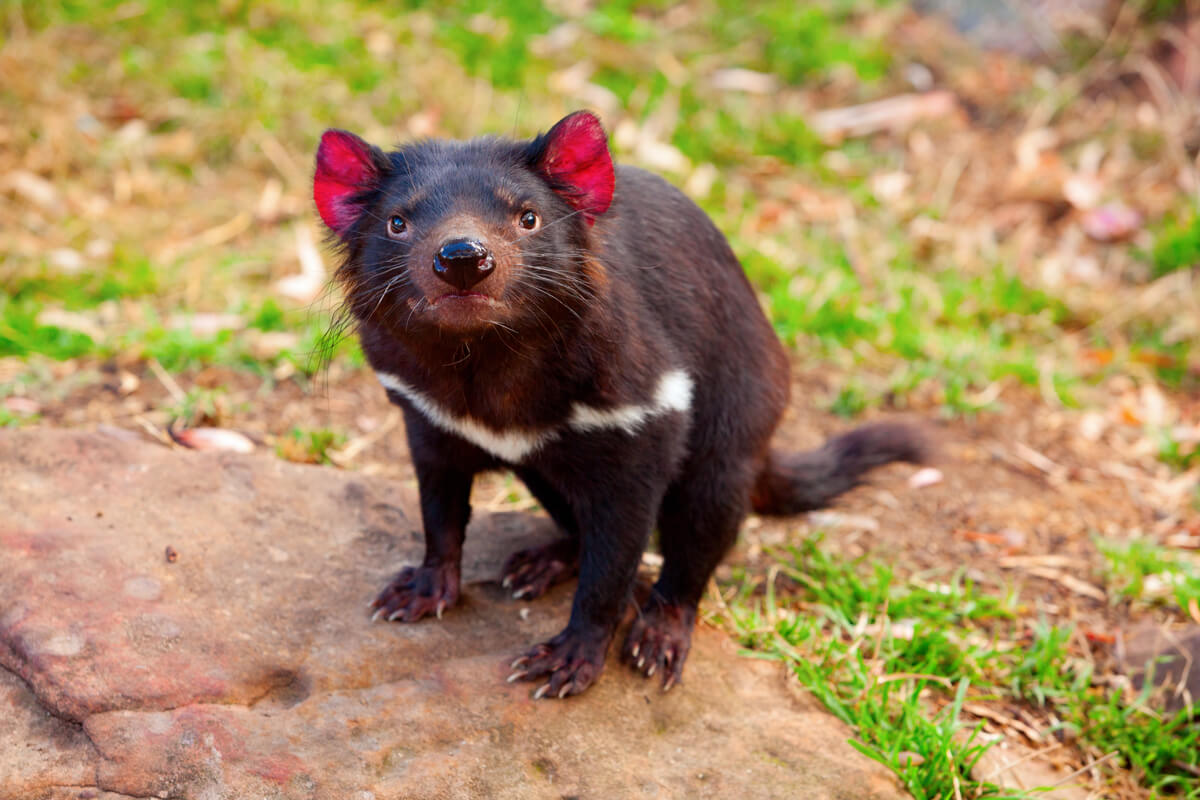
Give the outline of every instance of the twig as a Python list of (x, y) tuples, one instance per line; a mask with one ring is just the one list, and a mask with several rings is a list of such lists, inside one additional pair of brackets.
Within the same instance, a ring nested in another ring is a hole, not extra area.
[(888, 612), (890, 600), (890, 596), (885, 596), (883, 607), (878, 620), (878, 634), (874, 646), (872, 657), (873, 661), (878, 660), (888, 618)]
[(1057, 742), (1047, 748), (1036, 750), (1008, 764), (1003, 765), (992, 771), (988, 776), (984, 778), (983, 782), (990, 782), (1004, 773), (1018, 766), (1045, 756), (1064, 746), (1062, 742)]
[(997, 561), (998, 565), (1003, 568), (1057, 567), (1067, 568), (1072, 567), (1084, 567), (1089, 565), (1085, 559), (1057, 554), (1046, 554), (1044, 555), (1016, 555), (1003, 557)]
[(958, 775), (958, 770), (955, 765), (951, 752), (948, 747), (946, 752), (947, 758), (951, 768), (951, 774), (954, 791), (955, 800), (962, 800), (962, 796), (960, 783)]
[(1046, 567), (1030, 567), (1026, 571), (1031, 575), (1056, 582), (1074, 593), (1102, 602), (1107, 601), (1107, 595), (1103, 590), (1081, 579), (1057, 569)]
[(1063, 785), (1087, 771), (1119, 754), (1120, 750), (1114, 750), (1103, 756), (1092, 761), (1061, 779), (1047, 788), (1052, 789)]
[(158, 360), (154, 358), (150, 358), (148, 362), (149, 368), (171, 396), (176, 402), (181, 403), (185, 401), (187, 396), (186, 394), (170, 374), (166, 371)]
[(138, 414), (132, 418), (142, 428), (153, 438), (161, 443), (171, 447), (177, 446), (173, 439), (162, 430), (143, 415)]
[(1041, 453), (1020, 442), (1015, 442), (1013, 446), (1015, 454), (1022, 460), (1050, 476), (1064, 471), (1061, 466)]
[(376, 442), (397, 425), (400, 419), (400, 413), (393, 408), (380, 425), (368, 433), (353, 439), (340, 449), (328, 451), (329, 459), (339, 466), (345, 467), (367, 448)]
[(918, 94), (914, 93), (905, 94), (859, 105), (820, 111), (812, 115), (810, 122), (812, 129), (825, 140), (837, 140), (847, 137), (868, 135), (879, 131), (902, 129), (921, 119), (950, 115), (957, 107), (957, 99), (953, 93), (941, 89)]
[(898, 672), (881, 676), (876, 683), (888, 683), (903, 680), (925, 680), (937, 683), (948, 689), (953, 689), (954, 683), (950, 680), (944, 677), (936, 675), (922, 673), (902, 672)]

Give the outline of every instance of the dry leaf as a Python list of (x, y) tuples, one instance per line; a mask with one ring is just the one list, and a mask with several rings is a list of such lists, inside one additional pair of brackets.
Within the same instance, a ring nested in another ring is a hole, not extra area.
[(198, 312), (191, 314), (174, 314), (168, 320), (168, 327), (175, 330), (187, 330), (201, 337), (211, 337), (225, 330), (242, 330), (245, 326), (245, 320), (240, 315), (229, 313)]
[(48, 308), (41, 311), (36, 318), (39, 326), (53, 327), (82, 333), (98, 342), (104, 340), (104, 333), (97, 322), (89, 315), (79, 312), (74, 312), (58, 309)]
[(41, 405), (36, 401), (30, 398), (22, 396), (9, 396), (4, 399), (4, 406), (7, 411), (18, 416), (31, 416), (37, 414), (41, 411)]
[(1095, 208), (1099, 204), (1100, 196), (1104, 188), (1101, 181), (1093, 175), (1073, 174), (1064, 181), (1062, 189), (1064, 196), (1071, 205), (1080, 210), (1087, 210)]
[(711, 84), (716, 90), (739, 91), (757, 94), (770, 94), (778, 89), (778, 79), (773, 75), (740, 68), (719, 69), (711, 76)]
[(1094, 585), (1060, 570), (1047, 567), (1031, 567), (1026, 570), (1031, 575), (1056, 582), (1071, 592), (1103, 602), (1108, 598), (1104, 591)]
[(981, 703), (968, 702), (963, 704), (963, 710), (978, 717), (989, 720), (1003, 727), (1011, 728), (1018, 731), (1034, 742), (1041, 741), (1043, 737), (1041, 733), (1031, 726), (1009, 714)]
[(325, 285), (326, 275), (324, 263), (318, 250), (311, 230), (308, 225), (300, 224), (295, 227), (295, 238), (297, 254), (300, 265), (300, 273), (280, 280), (275, 285), (276, 292), (303, 303), (308, 303), (317, 298)]
[(15, 193), (32, 203), (48, 210), (52, 210), (60, 204), (58, 192), (52, 183), (40, 176), (26, 170), (14, 170), (5, 177), (4, 184)]

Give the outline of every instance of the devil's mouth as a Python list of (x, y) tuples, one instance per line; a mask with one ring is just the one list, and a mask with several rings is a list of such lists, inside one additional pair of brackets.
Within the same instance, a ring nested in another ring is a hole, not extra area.
[(455, 292), (450, 292), (431, 299), (429, 305), (432, 308), (444, 303), (460, 303), (464, 302), (475, 303), (480, 303), (491, 305), (495, 303), (494, 299), (487, 295), (479, 292), (469, 291), (459, 291)]

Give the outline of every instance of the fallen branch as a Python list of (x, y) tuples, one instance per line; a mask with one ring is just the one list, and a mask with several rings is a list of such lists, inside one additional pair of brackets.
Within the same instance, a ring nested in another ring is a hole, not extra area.
[(950, 91), (938, 90), (918, 94), (910, 93), (864, 104), (821, 111), (814, 114), (808, 120), (810, 126), (822, 139), (835, 142), (848, 137), (864, 136), (883, 131), (902, 130), (923, 119), (949, 116), (957, 107), (956, 98)]

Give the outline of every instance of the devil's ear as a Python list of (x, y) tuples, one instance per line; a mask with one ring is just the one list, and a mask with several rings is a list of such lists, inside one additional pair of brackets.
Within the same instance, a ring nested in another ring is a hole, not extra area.
[(313, 195), (321, 217), (331, 230), (341, 237), (365, 210), (356, 199), (364, 191), (377, 185), (380, 175), (387, 163), (386, 157), (379, 148), (372, 146), (353, 134), (342, 130), (330, 129), (323, 134), (317, 151)]
[(613, 196), (615, 181), (613, 164), (607, 144), (607, 138), (599, 119), (590, 111), (578, 111), (562, 119), (546, 133), (535, 138), (530, 144), (529, 157), (533, 167), (544, 175), (553, 189), (584, 216), (589, 225), (609, 208)]

